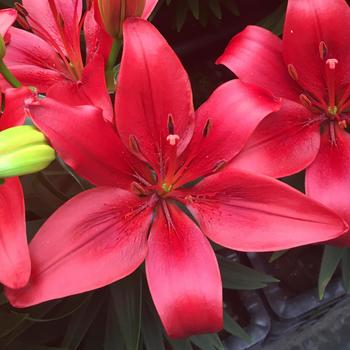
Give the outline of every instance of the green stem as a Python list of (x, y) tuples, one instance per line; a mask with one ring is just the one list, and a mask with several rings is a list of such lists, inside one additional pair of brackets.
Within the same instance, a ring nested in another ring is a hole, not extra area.
[(106, 67), (106, 71), (113, 70), (113, 68), (115, 64), (119, 54), (121, 48), (122, 42), (122, 38), (113, 38), (113, 42), (112, 46), (108, 59)]
[(18, 88), (22, 87), (22, 85), (11, 72), (3, 61), (4, 60), (0, 60), (0, 74), (5, 78), (7, 82), (9, 82), (13, 87)]

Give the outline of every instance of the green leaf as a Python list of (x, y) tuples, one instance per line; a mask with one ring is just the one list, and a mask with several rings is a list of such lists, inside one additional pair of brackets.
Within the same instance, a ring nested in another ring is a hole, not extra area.
[(222, 17), (222, 13), (220, 4), (219, 0), (207, 0), (208, 2), (209, 7), (216, 18), (221, 19)]
[(224, 347), (220, 339), (217, 334), (206, 334), (202, 335), (199, 335), (190, 337), (189, 339), (198, 347), (202, 350), (224, 350)]
[(137, 350), (139, 346), (141, 327), (142, 292), (142, 281), (140, 268), (131, 275), (111, 285), (110, 290), (118, 321), (124, 340), (126, 346), (126, 350)]
[(273, 32), (277, 35), (281, 35), (283, 31), (283, 25), (284, 25), (287, 2), (288, 1), (284, 0), (278, 8), (272, 13), (259, 22), (257, 24)]
[(324, 248), (324, 252), (322, 258), (320, 270), (319, 274), (318, 283), (319, 298), (323, 300), (325, 290), (334, 273), (344, 254), (345, 248), (340, 248), (326, 245)]
[(189, 7), (191, 11), (194, 18), (198, 20), (199, 18), (199, 0), (187, 0), (188, 4)]
[(177, 0), (176, 5), (176, 28), (178, 32), (180, 32), (186, 20), (188, 11), (188, 7), (186, 1), (187, 0)]
[(248, 267), (224, 258), (219, 256), (218, 255), (218, 260), (222, 278), (224, 288), (232, 289), (245, 290), (257, 289), (265, 287), (269, 283), (279, 282), (273, 277), (260, 272)]
[(248, 343), (251, 342), (251, 338), (239, 324), (225, 311), (224, 312), (224, 329), (231, 334), (238, 337), (242, 339)]
[(288, 250), (287, 248), (286, 250), (276, 251), (272, 253), (269, 259), (269, 263), (271, 263), (275, 261), (289, 251)]
[(95, 318), (101, 307), (105, 294), (102, 290), (101, 292), (96, 292), (90, 296), (90, 300), (83, 305), (78, 311), (73, 314), (68, 325), (67, 331), (63, 340), (62, 346), (70, 349), (68, 350), (76, 350), (79, 346), (84, 337)]
[(350, 250), (348, 247), (344, 252), (341, 263), (342, 275), (343, 282), (345, 290), (348, 293), (350, 290)]
[(241, 15), (240, 14), (239, 9), (235, 1), (233, 0), (222, 0), (223, 5), (233, 14), (237, 16)]
[(111, 300), (108, 307), (107, 321), (106, 326), (106, 330), (104, 342), (104, 350), (125, 350), (125, 345), (121, 330), (118, 321), (117, 315), (117, 311), (114, 306), (113, 300)]
[(189, 340), (187, 339), (177, 340), (179, 339), (172, 339), (167, 337), (167, 341), (168, 341), (172, 349), (173, 350), (193, 350), (193, 348)]
[(24, 322), (28, 315), (28, 314), (23, 313), (23, 314), (7, 311), (9, 310), (1, 310), (0, 313), (0, 338), (1, 338), (7, 335), (17, 328), (20, 325)]
[(153, 349), (161, 350), (165, 350), (165, 348), (162, 325), (148, 290), (145, 289), (143, 294), (144, 296), (143, 308), (142, 319), (142, 336), (145, 347), (148, 350), (155, 350)]

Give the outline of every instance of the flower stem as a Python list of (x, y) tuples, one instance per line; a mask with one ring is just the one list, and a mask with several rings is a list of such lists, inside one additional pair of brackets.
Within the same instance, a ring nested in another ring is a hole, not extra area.
[(10, 83), (12, 86), (13, 87), (17, 88), (22, 87), (22, 85), (11, 72), (3, 61), (4, 60), (0, 60), (0, 74), (4, 77), (6, 81)]
[(116, 37), (118, 38), (113, 38), (113, 42), (106, 66), (105, 74), (106, 78), (107, 87), (109, 91), (113, 91), (114, 89), (114, 67), (116, 62), (119, 55), (122, 44), (122, 38)]

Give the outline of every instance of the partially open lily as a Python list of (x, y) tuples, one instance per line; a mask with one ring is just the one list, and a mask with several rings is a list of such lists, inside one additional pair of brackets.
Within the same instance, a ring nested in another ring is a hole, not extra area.
[[(251, 26), (232, 39), (225, 52), (218, 61), (231, 69), (241, 80), (253, 83), (268, 89), (275, 95), (284, 99), (281, 110), (268, 116), (257, 129), (241, 154), (232, 165), (236, 167), (258, 172), (277, 177), (286, 176), (306, 169), (306, 191), (308, 195), (332, 208), (350, 222), (350, 136), (347, 130), (350, 119), (350, 50), (348, 44), (350, 37), (350, 9), (344, 0), (289, 0), (284, 28), (283, 41), (265, 29)], [(350, 235), (344, 235), (337, 243), (350, 245)]]
[(184, 337), (192, 334), (218, 331), (222, 326), (222, 286), (217, 261), (207, 237), (223, 246), (246, 251), (267, 251), (288, 248), (338, 237), (348, 228), (336, 214), (293, 189), (273, 179), (234, 170), (224, 168), (238, 154), (257, 125), (266, 115), (279, 108), (279, 102), (262, 89), (234, 80), (220, 86), (197, 111), (193, 110), (191, 89), (187, 74), (178, 59), (165, 40), (151, 24), (141, 19), (131, 18), (124, 22), (125, 43), (116, 94), (114, 126), (104, 121), (100, 110), (90, 106), (70, 107), (49, 98), (41, 99), (28, 107), (34, 122), (47, 136), (61, 157), (79, 174), (94, 184), (96, 188), (80, 193), (62, 206), (50, 217), (31, 241), (32, 274), (29, 284), (24, 288), (15, 290), (6, 288), (6, 296), (15, 307), (23, 307), (105, 286), (130, 274), (145, 261), (147, 279), (154, 302), (167, 333), (173, 337)]

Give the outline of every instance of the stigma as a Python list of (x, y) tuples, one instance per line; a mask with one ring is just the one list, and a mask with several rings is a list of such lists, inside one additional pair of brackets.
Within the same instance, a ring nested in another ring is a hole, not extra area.
[(166, 139), (169, 143), (171, 146), (175, 146), (176, 145), (180, 138), (177, 134), (169, 134)]
[(337, 64), (338, 64), (338, 60), (335, 58), (331, 58), (326, 60), (326, 64), (328, 65), (329, 69), (333, 70), (335, 69)]

